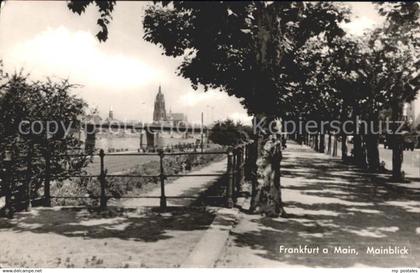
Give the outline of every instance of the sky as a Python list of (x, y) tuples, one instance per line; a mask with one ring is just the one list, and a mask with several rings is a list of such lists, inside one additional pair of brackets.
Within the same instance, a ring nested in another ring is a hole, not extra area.
[[(205, 123), (228, 118), (248, 123), (250, 119), (238, 99), (217, 90), (204, 91), (203, 89), (193, 90), (189, 81), (176, 74), (177, 68), (183, 59), (164, 56), (160, 47), (143, 40), (142, 20), (145, 7), (152, 3), (126, 1), (118, 2), (112, 15), (113, 19), (108, 28), (109, 32), (108, 40), (102, 44), (94, 37), (100, 28), (95, 24), (98, 17), (97, 9), (92, 5), (80, 16), (71, 12), (64, 1), (6, 1), (0, 10), (0, 57), (3, 61), (5, 70), (9, 72), (18, 71), (22, 69), (34, 79), (44, 79), (48, 77), (68, 80), (81, 86), (73, 92), (82, 98), (93, 108), (97, 108), (102, 117), (106, 117), (111, 106), (115, 117), (122, 120), (138, 120), (149, 123), (152, 118), (154, 99), (160, 84), (165, 97), (167, 111), (186, 113), (190, 122), (199, 123), (203, 111)], [(360, 35), (367, 29), (379, 24), (383, 21), (370, 2), (347, 2), (353, 11), (352, 22), (342, 26), (345, 30), (355, 35)]]

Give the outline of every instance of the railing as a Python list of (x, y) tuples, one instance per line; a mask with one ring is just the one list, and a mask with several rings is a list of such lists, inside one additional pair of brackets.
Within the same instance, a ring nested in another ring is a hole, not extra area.
[[(102, 150), (95, 156), (99, 156), (99, 173), (95, 175), (83, 174), (70, 175), (65, 178), (98, 178), (100, 187), (100, 196), (52, 196), (50, 193), (51, 184), (54, 180), (54, 176), (51, 173), (51, 160), (52, 156), (47, 155), (42, 158), (45, 159), (43, 179), (44, 197), (43, 206), (51, 206), (51, 199), (68, 198), (94, 198), (99, 199), (99, 205), (100, 209), (106, 209), (108, 201), (112, 196), (107, 196), (108, 182), (109, 178), (121, 178), (125, 177), (140, 178), (158, 178), (160, 186), (160, 196), (146, 196), (142, 195), (123, 197), (120, 198), (160, 198), (160, 208), (164, 210), (167, 206), (167, 198), (197, 198), (197, 196), (166, 196), (165, 191), (166, 180), (170, 177), (226, 177), (225, 182), (226, 191), (224, 195), (226, 207), (232, 208), (236, 200), (241, 194), (242, 190), (242, 186), (246, 180), (250, 180), (250, 173), (245, 171), (251, 160), (250, 152), (254, 149), (250, 149), (253, 142), (248, 142), (231, 148), (229, 148), (225, 151), (180, 152), (172, 152), (168, 153), (161, 149), (155, 153), (135, 153), (113, 154), (107, 154)], [(226, 155), (227, 159), (226, 171), (223, 173), (202, 173), (198, 174), (184, 173), (166, 174), (164, 166), (164, 157), (181, 156), (183, 155)], [(155, 175), (129, 174), (108, 174), (105, 163), (105, 158), (118, 156), (155, 156), (159, 157), (159, 173)], [(12, 177), (11, 173), (12, 161), (17, 159), (10, 158), (9, 160), (3, 160), (2, 190), (5, 196), (5, 207), (9, 216), (13, 215), (15, 209), (12, 200), (12, 183), (17, 182), (16, 177)], [(31, 195), (32, 171), (32, 161), (34, 158), (29, 155), (24, 157), (26, 164), (26, 174), (23, 183), (24, 209), (30, 210), (33, 199)], [(88, 156), (82, 154), (72, 155), (73, 156)]]

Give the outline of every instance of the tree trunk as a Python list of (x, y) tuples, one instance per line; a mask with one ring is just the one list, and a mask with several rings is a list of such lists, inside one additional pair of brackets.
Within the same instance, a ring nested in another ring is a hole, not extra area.
[(320, 153), (324, 153), (325, 151), (325, 136), (324, 134), (320, 134), (319, 150)]
[(332, 156), (335, 157), (336, 157), (338, 152), (337, 153), (338, 145), (337, 135), (335, 133), (334, 138), (333, 145), (333, 149)]
[(395, 105), (392, 109), (392, 121), (394, 122), (393, 129), (394, 133), (392, 137), (392, 173), (393, 179), (401, 180), (403, 177), (402, 173), (403, 153), (404, 150), (403, 139), (400, 134), (396, 134), (396, 131), (400, 125), (395, 123), (396, 121), (400, 121), (402, 116), (402, 110), (403, 106), (399, 101), (399, 103)]
[(365, 136), (363, 135), (362, 134), (361, 139), (362, 148), (361, 153), (362, 151), (361, 156), (361, 163), (360, 167), (365, 168), (367, 168), (368, 164), (367, 166), (367, 152)]
[(362, 136), (358, 134), (354, 134), (353, 138), (353, 142), (354, 148), (353, 147), (354, 155), (354, 162), (355, 162), (357, 166), (364, 168), (365, 168), (367, 164), (366, 161), (366, 154), (365, 154), (362, 140)]
[[(262, 4), (258, 4), (259, 8), (254, 11), (255, 21), (255, 25), (257, 29), (257, 36), (255, 40), (255, 59), (256, 63), (254, 72), (255, 78), (253, 89), (255, 94), (261, 95), (261, 90), (268, 90), (277, 88), (274, 80), (272, 76), (276, 72), (272, 69), (281, 63), (283, 57), (286, 53), (281, 46), (282, 44), (278, 38), (283, 36), (282, 30), (279, 26), (280, 22), (276, 18), (274, 12)], [(283, 206), (281, 198), (280, 179), (280, 164), (282, 157), (282, 140), (279, 134), (266, 135), (262, 132), (261, 156), (257, 163), (258, 169), (258, 186), (256, 200), (256, 208), (259, 212), (269, 216), (275, 217), (284, 214)], [(266, 103), (257, 108), (255, 112), (264, 115), (269, 115), (265, 121), (269, 123), (263, 128), (269, 128), (270, 122), (276, 119), (277, 125), (277, 129), (281, 129), (281, 123), (276, 117), (279, 110), (277, 103), (269, 99)], [(272, 107), (267, 107), (270, 102)]]
[(330, 156), (331, 153), (332, 143), (332, 136), (330, 132), (328, 135), (328, 145), (327, 152)]
[[(342, 156), (341, 156), (343, 161), (347, 161), (348, 159), (347, 153), (348, 155), (347, 146), (347, 136), (344, 130), (344, 126), (343, 128), (342, 126), (340, 134), (341, 140), (341, 152)], [(348, 118), (347, 109), (347, 103), (348, 102), (344, 101), (342, 107), (340, 115), (341, 125), (343, 126), (345, 125), (343, 125)], [(334, 136), (337, 137), (337, 135)]]
[(366, 147), (367, 155), (368, 169), (372, 171), (378, 171), (380, 166), (379, 149), (379, 136), (376, 134), (368, 134), (366, 137)]
[[(282, 157), (282, 140), (280, 134), (275, 134), (271, 135), (261, 135), (258, 147), (259, 155), (258, 160), (254, 163), (254, 167), (257, 172), (256, 176), (255, 193), (251, 201), (250, 212), (257, 212), (270, 217), (277, 217), (285, 214), (283, 207), (281, 195), (280, 176), (280, 165)], [(267, 119), (269, 124), (273, 119)]]
[(304, 136), (301, 134), (297, 134), (296, 137), (298, 141), (298, 142), (300, 145), (304, 144)]
[(264, 146), (261, 157), (258, 161), (258, 174), (260, 187), (256, 197), (258, 212), (269, 217), (277, 217), (285, 213), (284, 212), (281, 195), (280, 176), (280, 163), (282, 158), (281, 145), (281, 140), (275, 139), (274, 138), (267, 141)]
[(403, 153), (403, 146), (402, 142), (396, 134), (394, 137), (393, 143), (392, 156), (392, 177), (395, 179), (399, 180), (403, 178), (402, 173)]
[(353, 136), (353, 158), (355, 162), (358, 162), (360, 160), (361, 156), (361, 140), (359, 135), (355, 134)]
[(347, 137), (343, 132), (341, 135), (341, 149), (342, 159), (343, 161), (347, 161), (348, 157), (347, 156), (348, 151), (347, 146)]
[(317, 133), (314, 137), (314, 150), (318, 152), (319, 150), (319, 136)]

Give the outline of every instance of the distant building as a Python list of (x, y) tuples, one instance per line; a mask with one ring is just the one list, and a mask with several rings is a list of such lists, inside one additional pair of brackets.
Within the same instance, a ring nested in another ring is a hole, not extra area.
[(114, 116), (114, 113), (111, 105), (108, 115), (109, 116), (105, 119), (105, 123), (109, 123), (113, 121), (117, 121)]
[(173, 113), (170, 111), (168, 115), (168, 121), (170, 121), (173, 125), (177, 125), (181, 123), (187, 123), (187, 116), (183, 113)]
[(163, 93), (161, 91), (161, 86), (159, 85), (158, 93), (156, 96), (154, 105), (153, 118), (153, 122), (160, 122), (167, 121), (166, 111), (165, 106), (165, 102)]
[(159, 124), (165, 123), (169, 124), (176, 125), (182, 122), (185, 123), (187, 122), (187, 116), (183, 113), (172, 113), (171, 111), (167, 114), (166, 112), (164, 94), (162, 93), (161, 86), (159, 86), (158, 92), (155, 99), (154, 105), (153, 118), (153, 122), (156, 123), (161, 123)]

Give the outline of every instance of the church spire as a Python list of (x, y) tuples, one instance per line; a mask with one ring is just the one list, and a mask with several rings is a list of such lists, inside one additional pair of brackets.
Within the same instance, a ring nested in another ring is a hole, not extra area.
[(165, 105), (164, 96), (161, 89), (161, 85), (159, 83), (158, 94), (156, 95), (155, 104), (154, 102), (153, 121), (155, 122), (159, 122), (166, 121), (167, 119), (166, 111), (165, 109)]

